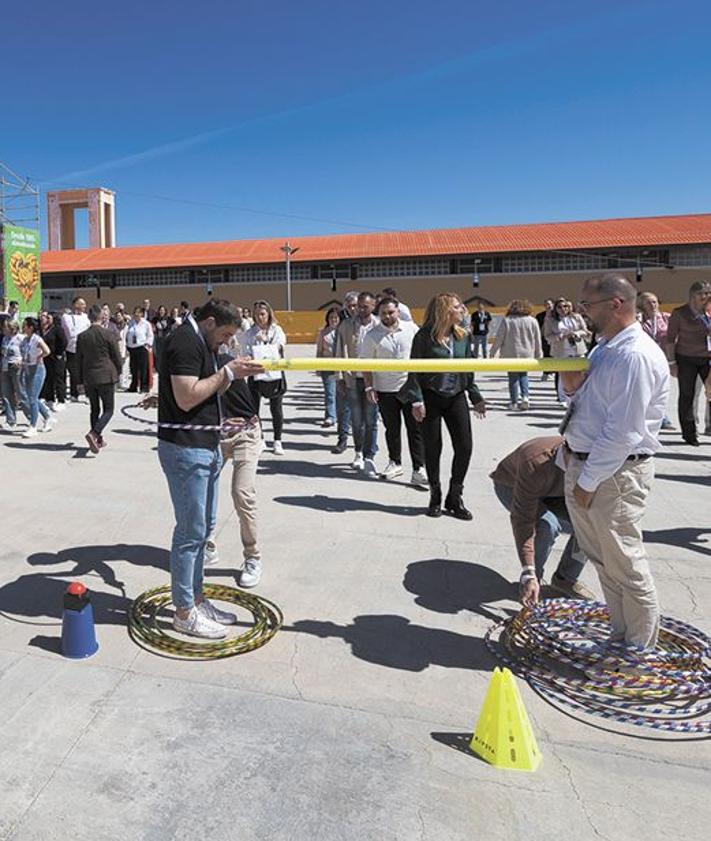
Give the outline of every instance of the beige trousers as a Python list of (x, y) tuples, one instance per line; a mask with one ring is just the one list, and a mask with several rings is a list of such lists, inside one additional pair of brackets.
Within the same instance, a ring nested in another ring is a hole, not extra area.
[(595, 565), (609, 610), (612, 628), (611, 638), (642, 648), (653, 648), (656, 643), (659, 629), (659, 608), (657, 595), (644, 546), (640, 524), (654, 473), (653, 459), (626, 462), (612, 477), (602, 482), (596, 491), (589, 510), (578, 505), (572, 493), (585, 462), (568, 455), (565, 482), (565, 499), (577, 539), (583, 551)]
[(258, 544), (256, 487), (257, 464), (261, 450), (262, 434), (260, 425), (240, 431), (232, 436), (221, 441), (221, 448), (225, 466), (230, 460), (233, 467), (231, 486), (232, 499), (238, 518), (244, 559), (252, 558), (261, 559)]

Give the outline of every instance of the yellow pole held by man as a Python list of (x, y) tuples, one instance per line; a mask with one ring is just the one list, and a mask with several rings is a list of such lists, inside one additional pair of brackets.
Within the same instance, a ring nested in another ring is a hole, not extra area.
[(259, 360), (266, 370), (302, 371), (351, 371), (372, 372), (379, 371), (425, 373), (438, 372), (581, 372), (587, 369), (588, 363), (586, 358), (538, 359), (529, 358), (506, 359), (497, 358), (493, 359), (373, 359), (341, 358), (313, 358)]

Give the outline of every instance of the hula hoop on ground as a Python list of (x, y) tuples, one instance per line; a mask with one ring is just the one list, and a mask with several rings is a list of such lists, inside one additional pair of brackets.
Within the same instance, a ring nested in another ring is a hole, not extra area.
[[(493, 655), (523, 677), (536, 692), (555, 706), (633, 726), (706, 737), (711, 735), (711, 639), (697, 628), (666, 616), (661, 617), (658, 645), (652, 653), (635, 652), (621, 644), (607, 642), (611, 629), (607, 607), (602, 603), (565, 599), (544, 600), (492, 626), (485, 636), (486, 645)], [(591, 679), (585, 672), (597, 668), (604, 679)]]
[(231, 587), (205, 583), (203, 590), (205, 597), (230, 603), (251, 613), (254, 623), (247, 631), (235, 637), (213, 642), (193, 642), (188, 639), (178, 639), (167, 632), (158, 622), (158, 613), (172, 602), (170, 587), (162, 586), (146, 591), (133, 601), (128, 616), (128, 632), (133, 641), (147, 650), (167, 656), (185, 659), (211, 660), (234, 656), (252, 651), (268, 643), (283, 624), (283, 614), (279, 607), (268, 599)]

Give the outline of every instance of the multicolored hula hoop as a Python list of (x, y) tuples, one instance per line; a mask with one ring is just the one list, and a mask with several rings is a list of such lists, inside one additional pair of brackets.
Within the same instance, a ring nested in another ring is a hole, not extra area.
[(225, 423), (217, 425), (184, 424), (163, 422), (135, 416), (128, 410), (144, 408), (141, 403), (135, 403), (121, 408), (121, 414), (130, 420), (139, 423), (159, 428), (175, 429), (191, 431), (209, 431), (229, 433), (236, 433), (240, 431), (258, 426), (259, 422), (258, 418), (246, 419), (239, 423)]
[(711, 639), (697, 628), (665, 616), (661, 617), (659, 639), (656, 649), (650, 653), (635, 651), (621, 644), (609, 642), (610, 629), (608, 609), (604, 604), (579, 600), (555, 599), (544, 601), (492, 626), (485, 636), (486, 645), (493, 655), (527, 680), (533, 689), (552, 704), (624, 724), (704, 737), (711, 735)]

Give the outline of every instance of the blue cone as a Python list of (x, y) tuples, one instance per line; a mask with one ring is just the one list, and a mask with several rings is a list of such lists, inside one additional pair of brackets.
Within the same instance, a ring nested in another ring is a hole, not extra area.
[(64, 607), (62, 623), (61, 651), (63, 656), (74, 659), (82, 659), (92, 656), (99, 648), (95, 633), (93, 610), (86, 587), (80, 583), (75, 582), (70, 584), (64, 597)]

